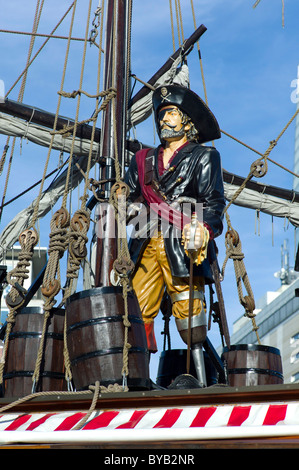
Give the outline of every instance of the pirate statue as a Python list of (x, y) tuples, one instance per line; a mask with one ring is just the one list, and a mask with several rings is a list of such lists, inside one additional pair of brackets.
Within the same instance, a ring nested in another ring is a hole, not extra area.
[[(140, 208), (139, 216), (146, 207), (147, 219), (133, 217), (131, 222), (139, 220), (139, 226), (132, 231), (129, 245), (132, 260), (135, 264), (132, 282), (140, 307), (145, 326), (149, 352), (157, 352), (154, 330), (154, 320), (158, 313), (165, 289), (171, 299), (172, 311), (181, 338), (187, 345), (188, 321), (191, 321), (191, 349), (199, 387), (206, 387), (206, 379), (202, 347), (207, 335), (207, 326), (204, 293), (205, 284), (212, 283), (213, 279), (207, 256), (208, 241), (221, 234), (223, 228), (222, 219), (225, 205), (220, 155), (214, 147), (202, 144), (220, 138), (220, 130), (214, 115), (202, 100), (192, 90), (176, 85), (158, 87), (153, 94), (153, 106), (156, 124), (161, 143), (156, 149), (141, 149), (133, 157), (124, 179), (130, 190), (131, 208)], [(189, 315), (190, 285), (190, 265), (192, 270), (193, 307)], [(183, 205), (190, 209), (184, 212)]]

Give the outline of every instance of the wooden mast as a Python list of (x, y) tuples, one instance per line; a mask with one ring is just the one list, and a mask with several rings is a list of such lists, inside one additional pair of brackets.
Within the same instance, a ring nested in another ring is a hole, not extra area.
[[(115, 179), (115, 166), (114, 159), (118, 158), (120, 164), (123, 169), (126, 138), (127, 82), (127, 76), (128, 24), (129, 0), (109, 0), (108, 5), (106, 19), (105, 64), (105, 74), (104, 89), (116, 88), (116, 97), (111, 100), (103, 114), (101, 150), (101, 154), (104, 165), (100, 167), (100, 179)], [(107, 212), (98, 211), (101, 215), (98, 223), (95, 283), (96, 287), (111, 286), (110, 275), (113, 263), (117, 256), (117, 240), (116, 225), (113, 208), (106, 204)], [(113, 182), (105, 183), (105, 197), (108, 201)]]

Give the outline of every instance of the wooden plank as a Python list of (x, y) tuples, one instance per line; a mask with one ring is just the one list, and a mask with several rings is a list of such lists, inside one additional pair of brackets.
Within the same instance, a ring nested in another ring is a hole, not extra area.
[[(283, 401), (298, 401), (299, 393), (299, 384), (285, 384), (283, 385), (270, 385), (250, 387), (234, 387), (213, 385), (204, 389), (182, 390), (157, 390), (137, 392), (105, 393), (100, 394), (97, 403), (96, 409), (120, 409), (146, 407), (160, 407), (195, 406), (250, 403), (271, 403)], [(12, 409), (15, 412), (31, 412), (83, 410), (89, 409), (93, 396), (92, 392), (88, 393), (78, 392), (46, 392), (42, 392), (33, 399), (31, 395), (28, 400), (21, 403), (17, 403), (18, 398), (0, 398), (0, 409), (10, 403), (15, 403)]]

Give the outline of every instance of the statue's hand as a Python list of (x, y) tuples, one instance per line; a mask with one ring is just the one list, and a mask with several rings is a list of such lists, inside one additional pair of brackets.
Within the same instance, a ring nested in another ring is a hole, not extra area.
[(190, 224), (186, 224), (183, 229), (184, 249), (191, 252), (191, 251), (195, 250), (195, 251), (201, 248), (204, 240), (204, 233), (205, 229), (203, 225), (196, 221), (196, 226), (194, 227), (192, 221)]
[(207, 255), (207, 249), (209, 238), (209, 233), (207, 229), (192, 216), (192, 220), (190, 224), (186, 224), (183, 229), (182, 239), (182, 243), (184, 247), (186, 253), (195, 264), (201, 264)]

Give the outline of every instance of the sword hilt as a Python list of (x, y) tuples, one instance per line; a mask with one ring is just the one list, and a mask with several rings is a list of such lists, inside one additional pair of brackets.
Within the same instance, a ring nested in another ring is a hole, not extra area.
[(187, 247), (188, 252), (192, 253), (193, 252), (197, 249), (195, 245), (195, 239), (197, 224), (197, 217), (196, 212), (193, 212), (191, 218), (190, 231), (190, 235)]

